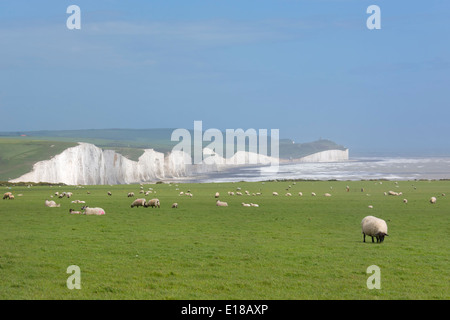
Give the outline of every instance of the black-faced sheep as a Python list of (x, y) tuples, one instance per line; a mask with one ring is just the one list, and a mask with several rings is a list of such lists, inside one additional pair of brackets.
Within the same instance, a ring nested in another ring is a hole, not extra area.
[(366, 216), (361, 222), (362, 231), (363, 237), (363, 242), (365, 242), (365, 239), (366, 235), (373, 237), (372, 238), (372, 242), (374, 242), (374, 236), (377, 240), (377, 244), (379, 241), (380, 243), (384, 241), (384, 237), (389, 235), (387, 234), (388, 230), (387, 225), (385, 221), (379, 218), (377, 218), (373, 216)]

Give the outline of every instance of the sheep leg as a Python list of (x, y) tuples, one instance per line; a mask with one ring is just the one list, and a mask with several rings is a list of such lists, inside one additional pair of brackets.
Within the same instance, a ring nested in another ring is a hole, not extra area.
[(365, 238), (366, 236), (363, 232), (363, 242), (365, 242)]
[(372, 235), (372, 243), (374, 243), (374, 237)]

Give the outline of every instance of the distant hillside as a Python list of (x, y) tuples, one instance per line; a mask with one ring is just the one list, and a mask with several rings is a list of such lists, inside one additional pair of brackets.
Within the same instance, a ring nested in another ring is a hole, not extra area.
[[(174, 129), (91, 129), (89, 130), (30, 131), (18, 132), (0, 132), (0, 180), (7, 180), (21, 175), (31, 170), (33, 164), (39, 161), (48, 159), (70, 147), (75, 146), (77, 142), (84, 142), (93, 144), (103, 149), (113, 150), (136, 162), (146, 149), (153, 149), (158, 152), (169, 153), (179, 141), (171, 141), (171, 135)], [(328, 150), (345, 150), (346, 148), (329, 140), (321, 140), (305, 143), (294, 143), (289, 139), (280, 139), (279, 144), (279, 156), (283, 159), (297, 159), (315, 153)], [(270, 138), (268, 144), (268, 155), (270, 155)], [(203, 142), (204, 148), (211, 142)], [(226, 150), (224, 140), (224, 151)]]
[(62, 152), (66, 149), (77, 145), (76, 143), (70, 142), (49, 141), (13, 138), (5, 139), (0, 139), (0, 181), (5, 181), (19, 176), (30, 171), (36, 162), (49, 159), (54, 156)]

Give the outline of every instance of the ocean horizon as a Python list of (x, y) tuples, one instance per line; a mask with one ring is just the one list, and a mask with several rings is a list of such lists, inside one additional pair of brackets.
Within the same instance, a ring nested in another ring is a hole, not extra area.
[(450, 179), (450, 156), (445, 157), (358, 157), (352, 158), (347, 161), (335, 162), (305, 163), (281, 163), (278, 167), (264, 166), (248, 166), (232, 168), (224, 171), (209, 173), (202, 176), (183, 178), (187, 182), (211, 183), (248, 181), (249, 182), (279, 180), (334, 180), (347, 181), (370, 180), (433, 180)]

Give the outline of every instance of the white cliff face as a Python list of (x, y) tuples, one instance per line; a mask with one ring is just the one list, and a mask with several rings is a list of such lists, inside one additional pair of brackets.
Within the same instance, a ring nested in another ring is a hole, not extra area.
[[(182, 151), (174, 151), (166, 155), (147, 148), (137, 161), (130, 160), (112, 150), (103, 150), (89, 143), (80, 143), (75, 147), (69, 148), (49, 160), (37, 162), (33, 167), (32, 171), (9, 182), (33, 182), (64, 183), (70, 185), (91, 185), (124, 184), (147, 182), (170, 178), (176, 178), (187, 177), (212, 172), (217, 172), (232, 166), (254, 164), (259, 165), (278, 164), (278, 159), (247, 152), (238, 152), (232, 157), (228, 159), (221, 157), (210, 150), (204, 150), (210, 157), (205, 157), (202, 163), (193, 166), (191, 156)], [(299, 160), (305, 162), (343, 161), (348, 160), (348, 151), (332, 150), (314, 154)]]
[(151, 149), (146, 149), (137, 162), (128, 159), (112, 150), (103, 150), (89, 143), (80, 143), (75, 147), (69, 148), (49, 160), (41, 161), (35, 164), (32, 171), (9, 182), (33, 182), (64, 183), (70, 185), (91, 185), (124, 184), (154, 181), (167, 178), (177, 178), (199, 173), (204, 173), (218, 170), (218, 166), (192, 166), (190, 156), (182, 151), (175, 151), (166, 155)]
[(345, 150), (329, 150), (316, 153), (303, 157), (299, 159), (295, 159), (294, 161), (303, 162), (331, 162), (348, 161), (349, 159), (349, 150), (347, 149)]

